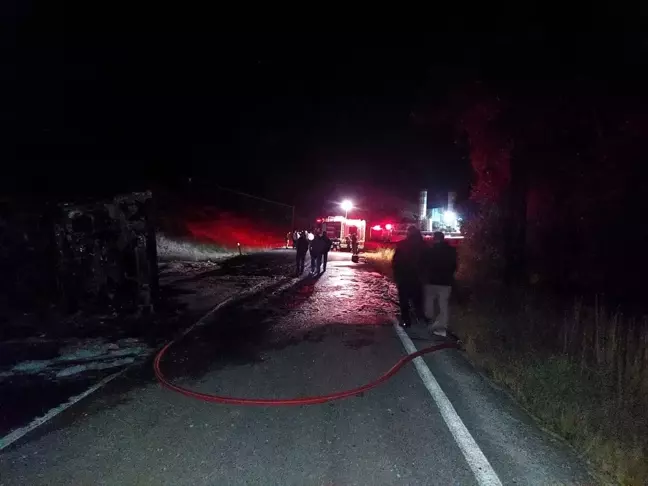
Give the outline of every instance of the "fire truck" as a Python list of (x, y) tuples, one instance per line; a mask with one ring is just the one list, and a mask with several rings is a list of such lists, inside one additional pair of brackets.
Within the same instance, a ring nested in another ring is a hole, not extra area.
[(351, 250), (351, 236), (355, 234), (358, 240), (358, 249), (363, 250), (365, 245), (366, 227), (366, 221), (358, 219), (350, 219), (343, 216), (331, 216), (324, 218), (319, 218), (316, 220), (317, 226), (321, 228), (323, 233), (326, 233), (333, 243), (333, 248), (340, 250)]
[(383, 225), (379, 224), (370, 227), (369, 241), (373, 241), (386, 243), (390, 243), (395, 234), (398, 235), (398, 226), (391, 223), (387, 223)]

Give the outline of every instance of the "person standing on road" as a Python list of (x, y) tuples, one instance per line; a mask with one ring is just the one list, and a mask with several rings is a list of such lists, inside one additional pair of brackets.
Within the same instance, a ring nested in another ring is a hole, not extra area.
[[(449, 300), (457, 266), (457, 256), (456, 249), (448, 244), (442, 232), (435, 232), (433, 236), (433, 246), (426, 249), (424, 259), (425, 276), (424, 285), (424, 299), (425, 315), (428, 321), (432, 323), (429, 327), (430, 332), (437, 336), (446, 337), (447, 333), (449, 317)], [(438, 302), (439, 313), (435, 316), (435, 308)]]
[(313, 238), (310, 242), (310, 250), (309, 248), (311, 259), (311, 274), (316, 275), (320, 273), (322, 258), (324, 251), (325, 245), (324, 241), (321, 236), (318, 229), (315, 233)]
[(328, 254), (331, 249), (332, 245), (332, 241), (328, 236), (326, 232), (324, 232), (321, 237), (323, 242), (324, 242), (324, 250), (322, 254), (322, 263), (323, 271), (325, 272), (327, 268)]
[(306, 254), (308, 250), (309, 246), (309, 242), (306, 235), (306, 232), (302, 232), (296, 240), (295, 242), (296, 252), (296, 270), (297, 276), (301, 276), (304, 271)]
[(398, 290), (400, 310), (400, 325), (408, 328), (411, 324), (411, 317), (412, 311), (418, 319), (424, 321), (425, 317), (423, 310), (423, 296), (422, 292), (423, 276), (421, 269), (422, 260), (426, 247), (420, 230), (414, 226), (410, 226), (407, 231), (406, 239), (398, 243), (392, 261), (393, 276)]
[(357, 255), (359, 253), (358, 248), (358, 240), (357, 233), (356, 235), (355, 233), (351, 235), (351, 243), (352, 253), (353, 255)]

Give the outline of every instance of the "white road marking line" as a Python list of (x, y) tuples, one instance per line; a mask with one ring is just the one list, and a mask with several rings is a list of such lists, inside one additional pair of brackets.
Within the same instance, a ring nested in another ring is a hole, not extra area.
[(0, 439), (0, 451), (36, 428), (42, 425), (57, 415), (97, 390), (111, 381), (124, 373), (129, 367), (126, 368), (103, 379), (80, 394), (73, 396), (68, 401), (49, 410), (46, 414), (31, 421), (28, 425), (14, 430), (10, 433)]
[[(413, 361), (417, 371), (425, 386), (439, 408), (441, 415), (468, 463), (480, 486), (503, 486), (496, 473), (459, 416), (422, 357), (417, 357)], [(417, 349), (408, 335), (398, 324), (394, 323), (395, 330), (408, 354), (415, 353)]]
[[(184, 331), (182, 332), (181, 336), (187, 335), (197, 327), (204, 325), (215, 313), (228, 304), (239, 301), (246, 297), (248, 297), (276, 284), (276, 282), (262, 282), (258, 284), (242, 291), (225, 299), (225, 300), (218, 304), (192, 325)], [(309, 277), (307, 275), (289, 279), (288, 281), (281, 285), (276, 289), (272, 291), (271, 296), (275, 295), (294, 286), (303, 280)]]
[(215, 313), (225, 306), (235, 301), (237, 301), (265, 288), (273, 284), (273, 282), (262, 282), (252, 287), (244, 290), (225, 299), (210, 310), (197, 321), (181, 333), (181, 337), (187, 335), (197, 327), (204, 325)]
[[(122, 370), (106, 377), (80, 394), (74, 396), (68, 399), (68, 401), (53, 408), (43, 415), (32, 420), (28, 425), (14, 430), (8, 434), (0, 438), (0, 451), (7, 447), (27, 434), (91, 394), (128, 370), (130, 365)], [(182, 337), (187, 334), (197, 327), (204, 324), (219, 310), (223, 307), (262, 290), (267, 287), (271, 286), (274, 282), (263, 282), (230, 297), (218, 304), (182, 333)], [(306, 278), (306, 276), (293, 278), (280, 286), (272, 293), (273, 295), (283, 291), (295, 285)], [(139, 361), (130, 366), (141, 364)]]

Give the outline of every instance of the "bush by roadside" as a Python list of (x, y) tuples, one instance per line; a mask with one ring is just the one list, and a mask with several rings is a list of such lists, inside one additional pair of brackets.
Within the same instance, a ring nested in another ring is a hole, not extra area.
[(157, 250), (159, 259), (164, 260), (203, 261), (213, 261), (237, 255), (235, 250), (229, 249), (213, 244), (194, 241), (187, 239), (173, 239), (168, 237), (163, 234), (157, 234)]
[(391, 262), (394, 254), (394, 249), (390, 248), (379, 248), (373, 252), (369, 252), (364, 254), (365, 260), (369, 262), (377, 269), (382, 273), (387, 276), (391, 278), (392, 276)]
[(548, 298), (524, 290), (492, 289), (488, 292), (475, 293), (461, 305), (454, 309), (453, 326), (465, 341), (468, 355), (498, 383), (504, 386), (534, 415), (549, 429), (569, 441), (596, 469), (619, 484), (630, 485), (648, 484), (648, 423), (646, 413), (648, 406), (648, 329), (644, 324), (607, 311), (599, 306), (585, 306), (577, 301), (568, 309), (548, 304)]
[[(588, 307), (577, 301), (567, 308), (546, 296), (525, 288), (514, 289), (496, 286), (483, 289), (460, 289), (461, 303), (452, 305), (451, 329), (464, 340), (468, 356), (497, 383), (508, 389), (517, 400), (548, 429), (564, 438), (607, 479), (626, 485), (648, 485), (648, 321), (631, 319), (608, 311), (597, 304)], [(391, 275), (391, 261), (393, 250), (383, 249), (366, 255), (366, 260), (384, 274)]]

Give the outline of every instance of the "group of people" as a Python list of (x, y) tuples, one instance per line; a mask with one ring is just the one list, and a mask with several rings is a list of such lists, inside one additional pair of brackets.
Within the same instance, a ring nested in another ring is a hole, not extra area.
[(286, 249), (290, 248), (291, 246), (294, 250), (296, 247), (297, 241), (302, 233), (306, 232), (305, 231), (293, 230), (295, 231), (288, 232), (286, 235)]
[(311, 260), (311, 276), (319, 275), (322, 271), (326, 271), (328, 258), (328, 254), (332, 246), (332, 241), (327, 234), (318, 229), (311, 233), (312, 238), (309, 238), (309, 233), (305, 231), (300, 232), (295, 241), (296, 255), (296, 273), (298, 277), (304, 272), (305, 266), (306, 253), (309, 252)]
[(392, 262), (393, 275), (398, 289), (401, 319), (400, 324), (404, 327), (411, 327), (413, 314), (418, 323), (426, 326), (431, 334), (446, 338), (449, 318), (449, 300), (457, 266), (457, 256), (456, 249), (447, 243), (442, 232), (434, 232), (432, 246), (426, 244), (419, 229), (415, 227), (409, 227), (405, 241), (401, 241), (396, 248)]

